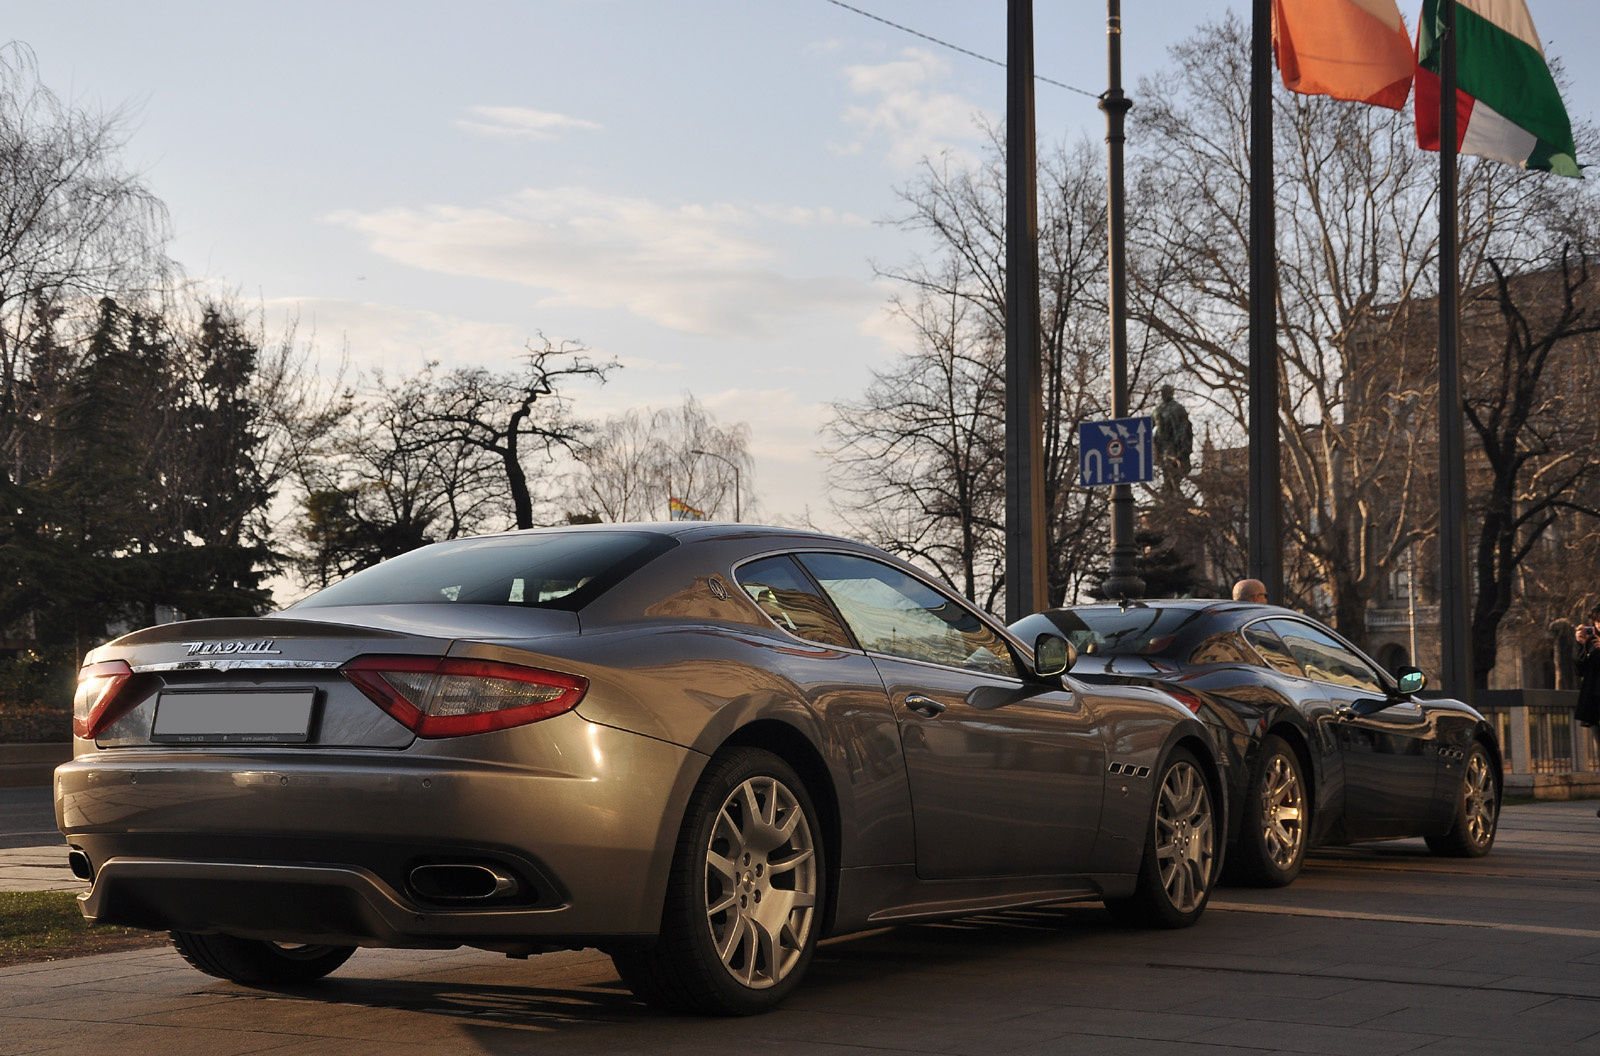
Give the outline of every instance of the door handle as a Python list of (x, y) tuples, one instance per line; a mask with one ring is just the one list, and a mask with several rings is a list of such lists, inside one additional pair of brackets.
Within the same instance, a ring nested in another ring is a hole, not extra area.
[(905, 697), (904, 704), (908, 709), (928, 718), (933, 718), (946, 711), (946, 705), (922, 694), (912, 694)]

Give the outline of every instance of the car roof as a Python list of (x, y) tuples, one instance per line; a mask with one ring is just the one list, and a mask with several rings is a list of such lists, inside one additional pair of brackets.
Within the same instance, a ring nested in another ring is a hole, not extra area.
[(1129, 599), (1122, 601), (1101, 601), (1059, 606), (1060, 609), (1077, 611), (1131, 608), (1141, 607), (1223, 612), (1256, 612), (1294, 615), (1294, 611), (1278, 606), (1216, 598), (1186, 598)]
[(799, 539), (830, 543), (842, 542), (860, 545), (857, 541), (808, 529), (744, 523), (711, 521), (659, 521), (655, 522), (607, 522), (548, 526), (491, 533), (496, 536), (507, 536), (575, 532), (624, 532), (656, 534), (681, 539), (722, 539), (764, 537)]

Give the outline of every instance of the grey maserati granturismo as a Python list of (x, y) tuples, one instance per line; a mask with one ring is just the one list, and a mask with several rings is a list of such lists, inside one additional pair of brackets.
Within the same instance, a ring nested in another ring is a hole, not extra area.
[(86, 656), (75, 704), (75, 757), (55, 774), (56, 813), (77, 874), (93, 884), (80, 901), (89, 920), (166, 931), (196, 969), (245, 984), (307, 983), (339, 968), (357, 947), (481, 948), (520, 957), (556, 948), (601, 947), (632, 990), (656, 1007), (739, 1015), (770, 1009), (800, 981), (820, 937), (891, 924), (1041, 903), (1100, 899), (1119, 919), (1176, 928), (1200, 916), (1220, 866), (1225, 792), (1211, 735), (1195, 715), (1158, 688), (1080, 685), (1069, 674), (1074, 649), (1053, 627), (1025, 643), (918, 569), (871, 547), (822, 534), (738, 525), (677, 523), (544, 529), (441, 542), (386, 561), (268, 617), (182, 622), (129, 633)]

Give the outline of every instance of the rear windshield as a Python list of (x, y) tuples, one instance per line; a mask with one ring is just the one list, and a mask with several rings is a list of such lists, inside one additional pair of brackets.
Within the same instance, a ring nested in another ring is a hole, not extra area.
[(1124, 609), (1112, 607), (1053, 610), (1042, 614), (1083, 654), (1109, 656), (1151, 656), (1170, 657), (1175, 638), (1189, 623), (1203, 615), (1199, 610), (1157, 608), (1134, 605)]
[(360, 572), (309, 597), (290, 608), (393, 604), (485, 604), (568, 610), (579, 609), (656, 556), (677, 545), (672, 537), (642, 532), (579, 532), (573, 531), (487, 537), (449, 541), (423, 547)]

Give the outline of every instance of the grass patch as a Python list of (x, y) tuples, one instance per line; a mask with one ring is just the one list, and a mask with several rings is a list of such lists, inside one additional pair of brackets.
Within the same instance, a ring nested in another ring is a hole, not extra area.
[(23, 891), (19, 892), (0, 892), (0, 966), (62, 959), (90, 954), (159, 946), (168, 942), (165, 933), (113, 926), (88, 924), (79, 912), (75, 893), (56, 891)]

